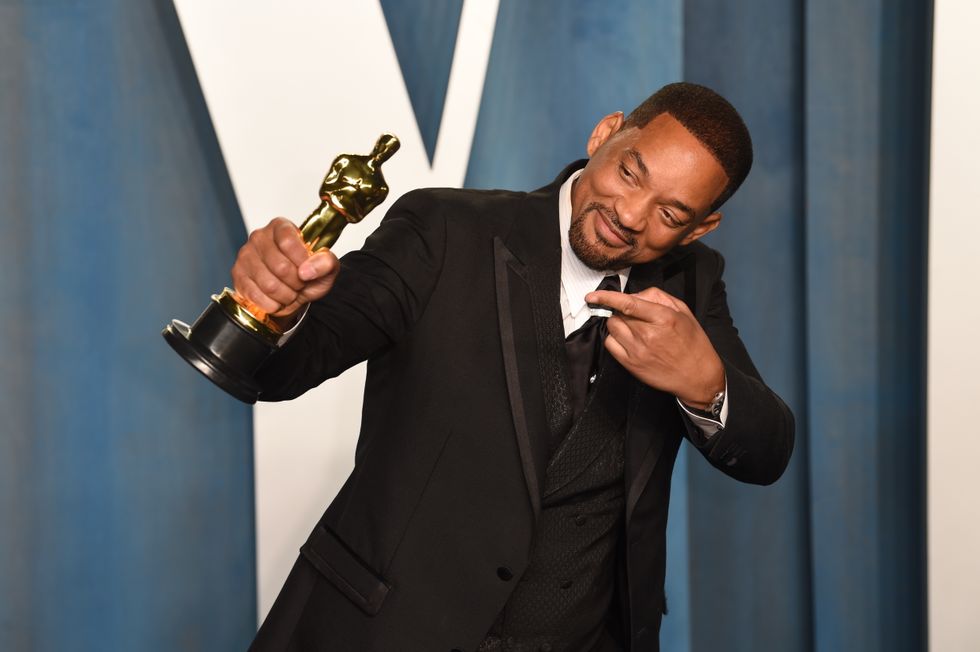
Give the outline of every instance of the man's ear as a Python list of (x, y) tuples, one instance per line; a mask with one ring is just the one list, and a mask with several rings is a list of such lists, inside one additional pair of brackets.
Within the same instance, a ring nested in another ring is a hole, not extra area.
[(589, 157), (593, 156), (596, 150), (614, 134), (621, 129), (625, 118), (623, 112), (619, 111), (606, 116), (599, 121), (593, 130), (587, 142), (586, 150)]
[(693, 229), (683, 238), (679, 244), (686, 245), (691, 243), (714, 230), (718, 227), (723, 217), (721, 212), (715, 211), (707, 216)]

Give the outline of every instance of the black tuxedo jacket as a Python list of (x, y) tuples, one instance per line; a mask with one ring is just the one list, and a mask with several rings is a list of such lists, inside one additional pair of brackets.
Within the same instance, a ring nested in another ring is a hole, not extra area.
[[(542, 311), (559, 311), (560, 247), (557, 212), (559, 186), (581, 162), (568, 167), (551, 185), (532, 193), (443, 189), (414, 190), (397, 201), (360, 251), (345, 255), (335, 288), (310, 310), (299, 330), (262, 372), (263, 400), (290, 399), (366, 358), (368, 366), (361, 427), (352, 474), (313, 531), (253, 645), (254, 650), (400, 651), (475, 650), (528, 565), (548, 454), (548, 426), (540, 373)], [(630, 378), (625, 471), (626, 521), (620, 584), (625, 640), (631, 650), (656, 650), (664, 599), (665, 535), (671, 471), (680, 442), (686, 436), (713, 465), (738, 480), (765, 484), (777, 480), (788, 462), (793, 442), (793, 416), (784, 404), (760, 379), (728, 315), (720, 254), (697, 242), (632, 270), (629, 291), (655, 285), (687, 302), (725, 363), (730, 407), (726, 428), (707, 441), (686, 428), (673, 397)], [(551, 305), (540, 306), (542, 288)]]

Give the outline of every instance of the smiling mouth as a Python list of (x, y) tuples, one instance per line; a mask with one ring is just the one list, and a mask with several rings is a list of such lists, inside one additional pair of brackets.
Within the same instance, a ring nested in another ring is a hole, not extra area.
[(596, 237), (605, 245), (616, 248), (631, 247), (633, 244), (632, 240), (624, 234), (613, 224), (613, 220), (606, 216), (605, 212), (599, 207), (592, 209), (596, 212), (598, 222), (595, 229)]

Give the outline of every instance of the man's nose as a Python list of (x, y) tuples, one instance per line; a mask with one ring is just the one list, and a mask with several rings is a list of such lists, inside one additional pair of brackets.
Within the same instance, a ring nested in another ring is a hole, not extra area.
[(645, 216), (645, 203), (639, 198), (626, 195), (621, 195), (614, 203), (613, 207), (622, 226), (631, 231), (639, 231), (643, 228)]

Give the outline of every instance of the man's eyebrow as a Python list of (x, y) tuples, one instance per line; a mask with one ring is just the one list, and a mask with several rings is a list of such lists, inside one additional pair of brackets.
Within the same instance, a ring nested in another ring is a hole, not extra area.
[(631, 157), (641, 173), (645, 177), (647, 177), (649, 173), (640, 153), (632, 147), (626, 149), (626, 154)]
[(665, 204), (676, 208), (683, 212), (687, 213), (690, 218), (693, 219), (695, 218), (695, 211), (690, 207), (681, 201), (677, 199), (668, 199), (661, 202)]

